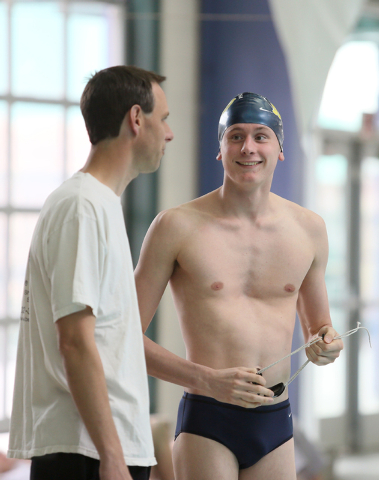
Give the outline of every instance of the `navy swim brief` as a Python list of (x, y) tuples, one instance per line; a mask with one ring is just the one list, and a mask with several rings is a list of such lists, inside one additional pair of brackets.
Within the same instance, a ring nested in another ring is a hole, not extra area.
[(289, 400), (273, 405), (263, 406), (251, 409), (220, 402), (212, 398), (185, 392), (180, 402), (179, 407), (175, 438), (181, 433), (190, 433), (211, 439), (224, 445), (236, 456), (240, 469), (248, 468), (253, 465), (266, 455), (292, 438), (293, 432), (292, 415)]

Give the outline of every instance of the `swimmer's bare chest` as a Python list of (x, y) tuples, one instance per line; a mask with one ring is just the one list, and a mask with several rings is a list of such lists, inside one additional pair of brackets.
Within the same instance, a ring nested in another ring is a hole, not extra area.
[[(314, 249), (306, 232), (294, 221), (279, 222), (265, 227), (212, 222), (198, 226), (182, 245), (171, 281), (171, 285), (187, 350), (187, 356), (190, 360), (215, 368), (228, 368), (234, 366), (268, 365), (290, 351), (296, 315), (296, 306), (299, 289), (314, 259)], [(289, 365), (283, 363), (279, 368), (267, 373), (267, 380), (276, 383), (287, 376)]]
[(308, 235), (301, 226), (294, 221), (280, 221), (263, 227), (222, 221), (201, 224), (185, 241), (180, 251), (171, 281), (174, 292), (180, 290), (182, 295), (196, 295), (199, 301), (209, 299), (241, 298), (261, 301), (273, 301), (297, 295), (303, 280), (314, 258), (314, 250)]

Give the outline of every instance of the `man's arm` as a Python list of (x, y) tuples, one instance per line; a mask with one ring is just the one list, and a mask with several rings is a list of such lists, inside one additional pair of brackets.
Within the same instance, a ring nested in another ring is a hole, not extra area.
[(94, 338), (95, 318), (89, 306), (85, 310), (60, 318), (56, 323), (58, 335), (59, 349), (62, 356), (66, 372), (68, 384), (75, 403), (92, 440), (100, 456), (100, 480), (132, 480), (125, 462), (121, 445), (112, 416), (103, 367)]
[(333, 362), (339, 356), (340, 352), (343, 348), (343, 344), (342, 340), (333, 340), (333, 338), (339, 334), (333, 328), (330, 316), (329, 306), (327, 292), (325, 282), (325, 274), (328, 257), (328, 244), (326, 228), (323, 220), (317, 215), (310, 212), (311, 216), (311, 220), (310, 233), (315, 246), (315, 255), (311, 266), (301, 286), (297, 304), (297, 309), (306, 343), (316, 336), (324, 336), (323, 340), (306, 349), (306, 354), (309, 360), (318, 365), (326, 365)]
[[(247, 368), (243, 367), (217, 370), (185, 360), (168, 351), (145, 336), (144, 340), (147, 369), (150, 375), (169, 382), (201, 391), (204, 395), (212, 397), (220, 401), (247, 407), (254, 407), (271, 403), (272, 392), (264, 387), (266, 382), (262, 376), (256, 375), (257, 368)], [(138, 264), (135, 271), (135, 278), (143, 331), (145, 332), (151, 321), (167, 285), (174, 271), (180, 249), (191, 229), (183, 215), (175, 209), (159, 214), (150, 227), (143, 244)]]

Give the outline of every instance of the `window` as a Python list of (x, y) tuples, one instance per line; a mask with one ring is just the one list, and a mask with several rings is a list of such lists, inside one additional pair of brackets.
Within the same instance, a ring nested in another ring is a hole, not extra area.
[[(371, 332), (372, 350), (365, 332), (359, 332), (345, 342), (346, 349), (334, 364), (324, 368), (313, 368), (315, 408), (317, 418), (326, 425), (329, 421), (329, 428), (324, 428), (324, 445), (334, 444), (329, 439), (339, 431), (340, 437), (336, 442), (350, 441), (352, 448), (359, 448), (358, 441), (364, 442), (361, 446), (369, 448), (375, 444), (374, 433), (379, 425), (379, 382), (377, 373), (379, 340), (379, 246), (379, 164), (378, 109), (379, 87), (379, 49), (376, 41), (362, 39), (346, 43), (338, 52), (329, 73), (319, 114), (319, 122), (322, 153), (315, 162), (315, 195), (313, 209), (324, 218), (328, 232), (330, 250), (326, 278), (332, 319), (337, 331), (344, 333), (359, 321)], [(340, 419), (338, 423), (332, 423), (331, 419)]]
[[(342, 333), (348, 330), (347, 313), (344, 307), (348, 296), (347, 271), (347, 215), (346, 191), (347, 185), (347, 158), (341, 154), (332, 153), (321, 155), (316, 164), (316, 202), (315, 209), (325, 220), (328, 232), (329, 246), (329, 257), (326, 278), (332, 321), (336, 330)], [(316, 383), (314, 404), (316, 415), (320, 418), (342, 415), (346, 408), (345, 400), (346, 380), (346, 360), (344, 354), (334, 364), (324, 368), (313, 368)]]
[(51, 191), (83, 165), (89, 152), (90, 145), (79, 107), (80, 97), (88, 76), (95, 71), (113, 65), (123, 63), (124, 23), (124, 9), (122, 2), (58, 1), (41, 2), (8, 0), (0, 3), (0, 280), (0, 432), (8, 430), (13, 387), (19, 317), (26, 262), (32, 233), (42, 204)]
[(361, 128), (363, 114), (375, 114), (378, 109), (379, 63), (378, 48), (376, 42), (370, 41), (350, 41), (339, 49), (329, 72), (320, 109), (318, 123), (320, 127), (325, 128), (345, 131), (358, 132)]
[(362, 336), (360, 340), (359, 361), (359, 412), (366, 415), (379, 413), (379, 381), (377, 368), (379, 364), (379, 241), (379, 157), (364, 156), (361, 160), (361, 200), (360, 204), (361, 226), (360, 230), (361, 240), (361, 250), (360, 267), (362, 310), (361, 319), (363, 324), (371, 331), (372, 349), (368, 344), (367, 339)]

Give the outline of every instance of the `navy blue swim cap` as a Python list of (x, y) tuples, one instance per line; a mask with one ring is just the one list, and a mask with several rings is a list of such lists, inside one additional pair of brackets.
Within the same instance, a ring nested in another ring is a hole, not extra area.
[(226, 129), (232, 125), (240, 123), (249, 123), (265, 125), (273, 130), (277, 137), (282, 152), (284, 137), (282, 120), (278, 111), (272, 103), (266, 98), (257, 94), (249, 92), (245, 92), (238, 95), (231, 100), (224, 110), (220, 118), (218, 129), (218, 138), (220, 143), (226, 130)]

